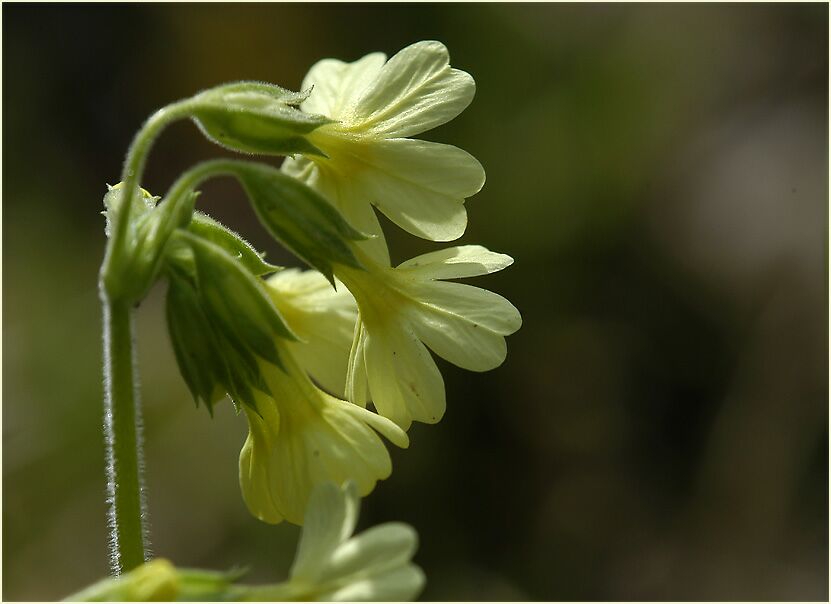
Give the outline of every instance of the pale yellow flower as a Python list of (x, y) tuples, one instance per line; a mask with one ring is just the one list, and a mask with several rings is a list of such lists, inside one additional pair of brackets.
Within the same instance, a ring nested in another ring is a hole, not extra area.
[(468, 73), (450, 67), (448, 50), (439, 41), (423, 41), (404, 48), (388, 61), (383, 53), (372, 53), (350, 64), (333, 59), (322, 60), (312, 67), (303, 82), (304, 89), (313, 88), (309, 97), (301, 105), (302, 111), (327, 116), (336, 122), (322, 126), (307, 135), (310, 142), (328, 155), (288, 158), (283, 165), (283, 170), (307, 183), (328, 198), (356, 228), (376, 238), (360, 245), (379, 262), (390, 263), (380, 226), (371, 206), (375, 206), (397, 225), (417, 236), (436, 241), (448, 241), (458, 238), (465, 230), (467, 219), (464, 201), (482, 188), (485, 178), (483, 167), (473, 156), (454, 146), (406, 138), (427, 131), (452, 119), (467, 107), (475, 93), (475, 82)]
[(243, 407), (249, 422), (249, 434), (240, 455), (240, 480), (244, 499), (252, 515), (266, 522), (277, 523), (284, 519), (301, 525), (310, 494), (315, 486), (326, 481), (341, 483), (353, 479), (361, 496), (369, 495), (378, 480), (387, 478), (391, 473), (391, 460), (385, 445), (376, 430), (397, 446), (406, 448), (409, 443), (406, 433), (389, 420), (354, 404), (335, 398), (316, 387), (288, 350), (282, 348), (280, 354), (285, 370), (264, 362), (260, 364), (265, 381), (273, 396), (254, 390), (257, 411)]
[(425, 580), (423, 572), (411, 560), (417, 546), (417, 533), (407, 524), (391, 522), (373, 527), (356, 536), (352, 537), (357, 521), (360, 502), (354, 483), (348, 483), (341, 488), (331, 483), (325, 483), (316, 488), (310, 500), (296, 557), (287, 582), (274, 587), (253, 590), (250, 599), (333, 601), (408, 601), (416, 597), (423, 587)]
[(301, 271), (297, 269), (287, 269), (274, 274), (265, 281), (266, 289), (278, 310), (299, 341), (284, 343), (302, 366), (326, 389), (339, 397), (343, 397), (349, 355), (357, 314), (357, 307), (351, 293), (339, 282), (336, 288), (318, 271)]
[(425, 344), (437, 354), (460, 367), (475, 371), (485, 371), (497, 367), (504, 361), (507, 351), (505, 337), (521, 327), (521, 315), (509, 301), (495, 293), (468, 285), (443, 281), (447, 279), (471, 277), (499, 271), (513, 263), (509, 256), (492, 252), (480, 246), (470, 245), (450, 248), (416, 257), (394, 268), (372, 263), (367, 257), (362, 258), (366, 271), (337, 266), (336, 273), (352, 292), (359, 306), (359, 321), (356, 327), (347, 382), (347, 397), (355, 403), (364, 404), (369, 396), (380, 414), (406, 429), (412, 421), (437, 423), (445, 412), (445, 393), (443, 379)]

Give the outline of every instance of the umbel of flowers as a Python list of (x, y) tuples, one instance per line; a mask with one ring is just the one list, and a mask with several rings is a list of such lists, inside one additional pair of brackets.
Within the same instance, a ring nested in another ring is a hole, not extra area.
[[(405, 449), (410, 444), (406, 431), (413, 421), (437, 423), (446, 411), (444, 383), (431, 352), (467, 370), (484, 371), (500, 366), (506, 355), (505, 337), (520, 328), (521, 316), (511, 303), (495, 293), (450, 280), (490, 274), (511, 265), (512, 258), (477, 245), (445, 247), (394, 266), (375, 209), (412, 235), (436, 242), (454, 241), (464, 233), (467, 221), (465, 200), (483, 188), (485, 172), (475, 157), (454, 146), (411, 138), (457, 117), (473, 99), (476, 84), (469, 74), (450, 67), (448, 51), (440, 42), (418, 42), (389, 58), (376, 52), (350, 64), (327, 58), (312, 67), (299, 94), (270, 84), (242, 82), (215, 87), (158, 111), (141, 129), (128, 154), (122, 182), (105, 195), (109, 245), (100, 276), (106, 321), (108, 446), (114, 572), (129, 571), (141, 562), (146, 533), (139, 469), (123, 440), (139, 445), (134, 428), (139, 409), (125, 388), (132, 377), (119, 353), (126, 309), (135, 305), (158, 279), (168, 281), (167, 322), (179, 369), (195, 400), (210, 410), (227, 396), (248, 421), (249, 434), (240, 454), (239, 478), (245, 503), (253, 515), (269, 524), (284, 521), (307, 525), (290, 581), (279, 588), (233, 592), (242, 599), (391, 599), (415, 597), (424, 580), (409, 562), (415, 546), (414, 532), (405, 525), (346, 542), (354, 527), (353, 507), (393, 470), (385, 440)], [(281, 169), (248, 160), (215, 160), (199, 164), (181, 176), (161, 199), (137, 188), (148, 152), (161, 130), (173, 120), (191, 118), (210, 140), (238, 152), (287, 156)], [(240, 236), (195, 209), (200, 183), (219, 176), (237, 179), (267, 231), (313, 269), (303, 271), (272, 266)], [(199, 585), (209, 585), (212, 598), (233, 584), (226, 575), (193, 575), (156, 560), (95, 591), (130, 600), (129, 584), (172, 597), (196, 597)], [(383, 582), (366, 578), (383, 566)]]

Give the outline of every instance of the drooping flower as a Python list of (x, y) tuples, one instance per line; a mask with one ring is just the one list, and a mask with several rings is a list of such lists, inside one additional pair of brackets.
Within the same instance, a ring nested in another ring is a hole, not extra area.
[(249, 434), (240, 454), (240, 480), (244, 499), (252, 515), (266, 522), (279, 524), (283, 519), (301, 525), (309, 496), (315, 486), (329, 480), (340, 483), (353, 479), (361, 496), (370, 494), (378, 480), (387, 478), (392, 471), (390, 456), (378, 432), (399, 447), (405, 448), (410, 444), (406, 433), (389, 420), (354, 404), (335, 398), (316, 387), (287, 349), (281, 349), (284, 370), (265, 362), (261, 362), (261, 371), (271, 395), (255, 390), (256, 411), (243, 406), (249, 425)]
[[(196, 234), (179, 234), (175, 268), (169, 271), (168, 318), (177, 359), (195, 399), (204, 401), (209, 408), (226, 392), (248, 419), (250, 432), (240, 455), (240, 480), (244, 498), (253, 516), (274, 524), (286, 519), (300, 524), (312, 487), (326, 480), (342, 481), (354, 479), (362, 496), (391, 473), (391, 458), (378, 432), (399, 447), (408, 447), (408, 436), (390, 420), (326, 393), (312, 382), (310, 373), (342, 392), (343, 368), (348, 359), (348, 343), (355, 316), (354, 303), (347, 292), (337, 293), (318, 272), (279, 271), (269, 286), (251, 274), (244, 263), (220, 246)], [(330, 351), (315, 359), (314, 350), (327, 345), (315, 340), (323, 332), (325, 340), (337, 340), (337, 334), (324, 333), (333, 329), (343, 332), (342, 352)], [(295, 356), (296, 352), (306, 361), (305, 367)], [(335, 367), (325, 367), (334, 358)]]
[(347, 380), (347, 396), (351, 401), (364, 405), (369, 396), (379, 413), (407, 430), (412, 421), (437, 423), (445, 412), (445, 394), (442, 376), (425, 345), (438, 355), (460, 367), (474, 371), (486, 371), (501, 365), (507, 353), (505, 337), (521, 327), (521, 315), (509, 301), (495, 293), (475, 287), (444, 280), (489, 274), (509, 266), (513, 261), (509, 256), (490, 251), (480, 246), (470, 245), (450, 248), (419, 256), (392, 268), (372, 263), (367, 257), (362, 258), (366, 271), (339, 266), (335, 272), (355, 296), (359, 311)]
[(334, 483), (325, 483), (316, 488), (310, 499), (296, 556), (287, 582), (273, 587), (255, 588), (243, 599), (252, 599), (323, 601), (410, 601), (424, 588), (424, 572), (410, 561), (417, 547), (417, 533), (407, 524), (391, 522), (373, 527), (356, 536), (352, 537), (357, 521), (360, 503), (355, 483), (348, 483), (339, 488)]
[(303, 368), (307, 370), (322, 386), (335, 395), (343, 397), (349, 355), (357, 314), (357, 308), (353, 296), (340, 282), (335, 290), (323, 275), (316, 271), (301, 271), (297, 269), (287, 269), (274, 274), (266, 280), (265, 285), (276, 307), (299, 341), (285, 343)]
[(449, 241), (458, 238), (465, 230), (467, 219), (464, 200), (481, 190), (485, 177), (481, 164), (467, 152), (450, 145), (406, 138), (424, 132), (453, 119), (467, 107), (475, 94), (475, 81), (466, 72), (451, 68), (447, 48), (438, 41), (422, 41), (404, 48), (388, 61), (383, 53), (372, 53), (351, 64), (328, 58), (315, 64), (304, 79), (303, 88), (312, 88), (311, 94), (300, 106), (304, 112), (323, 115), (335, 121), (308, 134), (310, 141), (329, 157), (312, 156), (289, 158), (283, 163), (283, 170), (312, 186), (333, 203), (356, 228), (376, 237), (360, 245), (380, 263), (389, 263), (389, 255), (372, 204), (399, 226), (414, 235), (434, 241)]

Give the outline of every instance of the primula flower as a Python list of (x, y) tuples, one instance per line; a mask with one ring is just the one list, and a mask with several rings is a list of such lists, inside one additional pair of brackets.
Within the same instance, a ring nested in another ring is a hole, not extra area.
[(325, 483), (316, 488), (310, 499), (296, 556), (288, 581), (273, 588), (253, 589), (248, 599), (335, 601), (408, 601), (416, 597), (423, 587), (425, 580), (423, 572), (410, 561), (417, 547), (417, 533), (404, 523), (392, 522), (373, 527), (352, 538), (357, 521), (360, 502), (354, 483), (348, 483), (341, 488), (331, 483)]
[(451, 120), (467, 107), (475, 94), (475, 82), (468, 73), (450, 67), (448, 50), (438, 41), (423, 41), (404, 48), (388, 61), (383, 53), (372, 53), (350, 64), (333, 59), (322, 60), (312, 67), (303, 82), (304, 89), (312, 88), (310, 96), (300, 105), (304, 112), (323, 115), (335, 121), (318, 128), (307, 135), (308, 140), (328, 155), (287, 158), (282, 169), (318, 190), (339, 209), (354, 227), (376, 237), (360, 245), (379, 262), (389, 264), (389, 256), (377, 218), (370, 204), (374, 205), (397, 225), (414, 235), (434, 241), (449, 241), (458, 238), (465, 230), (467, 219), (464, 201), (482, 188), (485, 179), (484, 170), (475, 158), (455, 146), (407, 138), (424, 132)]
[(353, 296), (340, 282), (336, 290), (323, 275), (316, 271), (301, 271), (297, 269), (288, 269), (276, 273), (265, 281), (266, 288), (276, 307), (299, 341), (285, 343), (303, 368), (307, 370), (325, 389), (338, 396), (343, 396), (349, 355), (357, 314), (357, 308)]
[(347, 381), (347, 397), (363, 406), (369, 393), (377, 411), (406, 430), (415, 421), (437, 423), (445, 412), (445, 395), (443, 379), (425, 344), (437, 354), (460, 367), (474, 371), (485, 371), (497, 367), (504, 361), (507, 351), (505, 337), (521, 327), (521, 317), (517, 309), (502, 296), (473, 286), (443, 281), (493, 273), (510, 265), (513, 261), (509, 256), (489, 251), (481, 246), (470, 245), (450, 248), (419, 256), (392, 268), (374, 264), (366, 257), (362, 258), (366, 271), (340, 266), (335, 271), (355, 296), (359, 310)]
[(391, 461), (387, 449), (376, 430), (397, 446), (405, 448), (410, 444), (406, 433), (389, 420), (354, 404), (335, 398), (316, 387), (286, 348), (281, 348), (280, 354), (285, 370), (261, 361), (262, 375), (273, 397), (255, 390), (256, 410), (243, 407), (249, 422), (249, 434), (240, 454), (240, 480), (244, 499), (252, 515), (266, 522), (279, 523), (284, 519), (301, 525), (310, 494), (315, 486), (328, 480), (340, 483), (353, 479), (361, 496), (369, 495), (378, 480), (387, 478), (391, 473)]

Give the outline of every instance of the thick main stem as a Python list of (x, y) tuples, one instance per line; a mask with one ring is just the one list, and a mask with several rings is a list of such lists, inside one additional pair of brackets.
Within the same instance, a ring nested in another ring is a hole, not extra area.
[(107, 460), (107, 484), (109, 509), (111, 570), (114, 575), (131, 570), (145, 561), (146, 516), (142, 491), (140, 425), (140, 409), (134, 372), (133, 311), (128, 303), (110, 299), (102, 287), (101, 296), (104, 317), (105, 433)]

